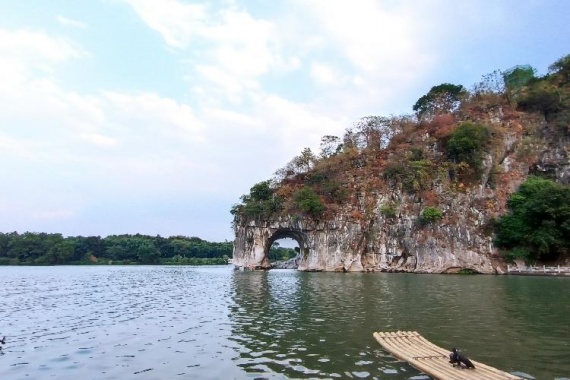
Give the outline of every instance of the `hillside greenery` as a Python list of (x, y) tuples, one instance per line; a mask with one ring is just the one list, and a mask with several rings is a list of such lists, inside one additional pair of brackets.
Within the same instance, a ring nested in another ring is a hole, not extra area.
[(550, 180), (537, 177), (530, 177), (510, 198), (508, 202), (509, 212), (497, 221), (496, 245), (502, 249), (505, 256), (509, 261), (520, 259), (530, 262), (555, 260), (562, 255), (567, 256), (570, 251), (570, 187), (561, 185)]

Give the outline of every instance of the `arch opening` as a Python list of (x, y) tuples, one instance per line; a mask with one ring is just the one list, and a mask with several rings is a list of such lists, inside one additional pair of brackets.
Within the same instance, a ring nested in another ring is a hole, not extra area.
[(288, 230), (279, 230), (274, 233), (269, 240), (266, 255), (270, 263), (270, 269), (297, 269), (300, 255), (304, 246), (305, 239), (302, 233), (298, 231)]

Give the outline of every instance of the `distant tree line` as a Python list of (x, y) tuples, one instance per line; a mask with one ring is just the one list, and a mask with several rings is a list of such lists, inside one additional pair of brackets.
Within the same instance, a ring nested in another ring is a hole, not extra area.
[(286, 261), (293, 258), (297, 256), (299, 252), (299, 248), (290, 248), (280, 247), (279, 242), (274, 242), (269, 251), (268, 256), (270, 262), (281, 261)]
[[(138, 234), (132, 235), (113, 235), (102, 238), (98, 236), (82, 236), (66, 237), (58, 233), (13, 232), (9, 233), (0, 233), (0, 265), (40, 265), (127, 264), (168, 264), (191, 265), (222, 265), (228, 263), (228, 259), (232, 257), (233, 242), (210, 242), (196, 237), (174, 236), (170, 237), (152, 236)], [(270, 251), (270, 260), (286, 260), (295, 256), (296, 252), (292, 249), (279, 247), (279, 243), (274, 243)]]
[(227, 264), (228, 258), (232, 256), (233, 246), (231, 242), (209, 242), (196, 237), (175, 236), (166, 238), (161, 236), (133, 235), (113, 235), (102, 238), (98, 236), (83, 236), (65, 237), (58, 233), (12, 232), (10, 233), (0, 233), (0, 265), (50, 265), (73, 264), (190, 264), (194, 265), (205, 264)]

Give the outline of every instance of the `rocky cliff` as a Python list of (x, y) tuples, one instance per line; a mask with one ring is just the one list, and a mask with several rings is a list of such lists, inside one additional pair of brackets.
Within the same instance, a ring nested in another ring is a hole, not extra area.
[[(482, 273), (502, 273), (506, 267), (493, 242), (493, 222), (506, 212), (508, 198), (529, 175), (541, 175), (565, 184), (570, 184), (570, 130), (567, 122), (554, 121), (547, 113), (525, 112), (500, 96), (473, 96), (449, 112), (439, 112), (424, 118), (376, 119), (372, 126), (369, 119), (355, 131), (349, 131), (337, 153), (313, 158), (305, 168), (298, 162), (305, 162), (298, 157), (270, 183), (270, 196), (252, 194), (243, 198), (244, 204), (234, 208), (234, 226), (235, 236), (233, 262), (238, 268), (270, 269), (267, 253), (274, 241), (286, 237), (295, 239), (299, 245), (298, 269), (306, 271), (398, 271), (428, 273), (451, 273), (466, 269)], [(486, 134), (480, 150), (469, 151), (474, 157), (462, 156), (462, 151), (452, 151), (456, 130), (475, 125)], [(308, 193), (308, 187), (318, 198), (301, 198), (299, 188)], [(264, 207), (255, 212), (250, 207), (257, 200), (264, 200)], [(322, 204), (324, 208), (310, 207)]]

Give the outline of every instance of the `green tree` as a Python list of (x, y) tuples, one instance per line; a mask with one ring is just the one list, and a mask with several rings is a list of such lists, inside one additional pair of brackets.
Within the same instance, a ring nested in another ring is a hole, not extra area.
[(510, 100), (517, 97), (525, 86), (535, 78), (536, 70), (528, 65), (520, 65), (512, 68), (508, 70), (503, 73), (503, 77), (507, 91), (507, 95)]
[(536, 83), (528, 89), (525, 95), (518, 100), (518, 108), (528, 112), (538, 112), (542, 113), (546, 121), (551, 121), (560, 112), (568, 109), (568, 103), (564, 104), (561, 89), (556, 85), (551, 83), (547, 78)]
[(241, 196), (242, 203), (240, 204), (234, 205), (230, 211), (234, 215), (244, 215), (248, 217), (257, 218), (267, 217), (273, 213), (279, 211), (282, 206), (282, 199), (274, 194), (274, 190), (271, 186), (271, 181), (264, 181), (254, 185), (250, 190), (250, 194)]
[(555, 62), (549, 66), (549, 74), (558, 76), (561, 80), (561, 85), (565, 84), (570, 83), (570, 53)]
[(456, 109), (463, 97), (467, 92), (462, 85), (456, 85), (448, 83), (444, 83), (437, 86), (432, 87), (428, 93), (419, 98), (417, 102), (413, 105), (413, 110), (417, 112), (420, 117), (427, 116), (432, 116), (441, 113), (449, 113)]
[(73, 260), (75, 252), (75, 244), (73, 240), (69, 239), (62, 239), (61, 241), (53, 245), (49, 250), (45, 256), (45, 260), (50, 264), (57, 265), (64, 264), (68, 263)]
[(570, 131), (569, 125), (570, 121), (570, 55), (566, 55), (558, 60), (549, 67), (549, 74), (541, 78), (528, 82), (526, 88), (522, 91), (517, 103), (519, 109), (528, 112), (538, 112), (542, 113), (546, 121), (550, 123), (555, 122), (563, 130)]
[(461, 124), (451, 135), (447, 144), (448, 157), (458, 163), (465, 162), (475, 169), (479, 169), (482, 165), (481, 156), (484, 148), (489, 138), (489, 132), (488, 128), (482, 125), (467, 122)]
[(304, 148), (300, 155), (295, 157), (292, 161), (293, 166), (297, 173), (305, 173), (309, 171), (313, 166), (317, 159), (309, 147), (306, 148)]
[(250, 194), (249, 196), (252, 201), (265, 201), (270, 199), (273, 193), (273, 192), (270, 186), (270, 181), (264, 181), (254, 185), (250, 190)]
[(326, 209), (320, 198), (315, 192), (312, 188), (305, 186), (299, 190), (295, 193), (294, 198), (295, 203), (300, 210), (314, 217), (319, 216)]
[(136, 252), (137, 256), (139, 262), (143, 264), (158, 264), (160, 256), (160, 252), (153, 242), (145, 239), (137, 239), (134, 243), (134, 247), (133, 247)]
[(570, 187), (564, 186), (549, 180), (531, 176), (510, 198), (508, 202), (509, 212), (498, 220), (496, 227), (496, 237), (495, 242), (507, 259), (521, 258), (528, 261), (541, 260), (549, 260), (569, 255), (570, 245)]
[(421, 223), (424, 224), (434, 223), (438, 221), (442, 218), (443, 214), (442, 213), (439, 209), (429, 206), (431, 207), (426, 207), (422, 212), (422, 214), (420, 220)]
[(104, 245), (102, 239), (98, 236), (91, 236), (87, 237), (79, 236), (67, 238), (75, 243), (75, 251), (73, 261), (79, 261), (84, 260), (92, 255), (96, 257), (103, 257), (105, 253), (104, 249)]
[(172, 256), (191, 257), (191, 252), (192, 242), (186, 239), (179, 237), (169, 240), (170, 251)]

